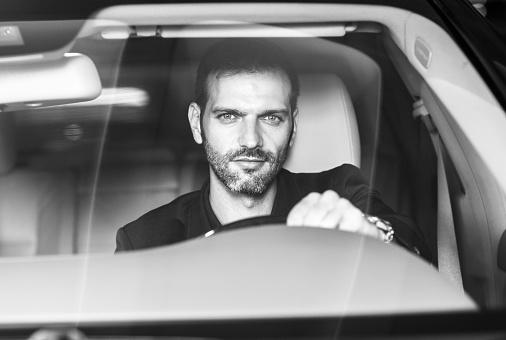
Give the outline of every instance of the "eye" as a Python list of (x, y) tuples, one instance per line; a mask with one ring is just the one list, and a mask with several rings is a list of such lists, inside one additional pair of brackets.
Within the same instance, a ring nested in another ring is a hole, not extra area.
[(262, 118), (268, 123), (271, 124), (279, 124), (282, 120), (279, 116), (275, 115), (267, 115)]
[(218, 119), (223, 123), (229, 123), (234, 121), (238, 118), (233, 114), (229, 113), (224, 113), (220, 115), (219, 114)]

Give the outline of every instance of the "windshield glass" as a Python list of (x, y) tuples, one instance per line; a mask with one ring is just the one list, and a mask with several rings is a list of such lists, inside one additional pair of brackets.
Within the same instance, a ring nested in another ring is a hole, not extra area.
[[(236, 17), (219, 5), (207, 16), (185, 14), (188, 5), (136, 5), (105, 8), (86, 20), (0, 22), (0, 271), (14, 280), (5, 283), (12, 304), (30, 288), (17, 285), (21, 277), (41, 277), (42, 287), (22, 299), (36, 299), (33, 315), (18, 309), (4, 325), (52, 322), (153, 322), (195, 320), (240, 319), (447, 312), (504, 308), (504, 259), (500, 258), (504, 217), (504, 163), (494, 154), (502, 141), (506, 115), (472, 64), (444, 29), (420, 15), (393, 7), (369, 6), (370, 13), (363, 14), (361, 6), (345, 5), (335, 18), (321, 6), (312, 9), (323, 17), (297, 16), (301, 8), (286, 6), (285, 16), (275, 19), (256, 6), (256, 15)], [(56, 282), (64, 299), (46, 310), (41, 292)], [(390, 286), (385, 294), (374, 292), (372, 283), (381, 277)], [(113, 293), (136, 294), (132, 303), (123, 302)], [(240, 291), (253, 284), (258, 291), (247, 297)], [(157, 295), (168, 284), (171, 296)], [(259, 297), (268, 292), (273, 292), (268, 303)], [(216, 296), (205, 291), (223, 288)]]

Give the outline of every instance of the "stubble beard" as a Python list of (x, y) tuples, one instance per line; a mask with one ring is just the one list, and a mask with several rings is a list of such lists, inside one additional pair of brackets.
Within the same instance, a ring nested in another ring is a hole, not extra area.
[[(272, 152), (263, 150), (259, 148), (252, 149), (244, 148), (237, 150), (232, 150), (223, 155), (214, 149), (203, 133), (203, 142), (208, 161), (213, 171), (221, 182), (234, 194), (242, 194), (252, 196), (260, 196), (266, 192), (272, 182), (275, 180), (281, 169), (287, 156), (288, 150), (288, 144), (283, 148), (277, 156)], [(232, 170), (229, 164), (239, 157), (251, 157), (264, 160), (267, 166), (260, 169), (242, 169)]]

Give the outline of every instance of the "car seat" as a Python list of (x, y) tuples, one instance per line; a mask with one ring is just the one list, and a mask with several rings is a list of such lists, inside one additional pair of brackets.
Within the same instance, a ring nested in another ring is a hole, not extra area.
[(300, 75), (301, 93), (298, 103), (299, 113), (299, 122), (294, 143), (285, 164), (285, 168), (293, 172), (319, 172), (347, 163), (360, 167), (360, 144), (359, 135), (355, 113), (349, 94), (342, 80), (336, 75), (332, 73), (309, 73)]

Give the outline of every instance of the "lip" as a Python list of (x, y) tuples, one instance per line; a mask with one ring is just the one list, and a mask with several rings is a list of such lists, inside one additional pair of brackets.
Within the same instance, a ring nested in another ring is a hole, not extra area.
[(261, 159), (243, 158), (239, 158), (232, 161), (236, 164), (241, 168), (243, 169), (247, 169), (251, 170), (260, 169), (266, 161)]
[(237, 158), (232, 161), (237, 162), (265, 162), (265, 160), (264, 159), (254, 158)]

